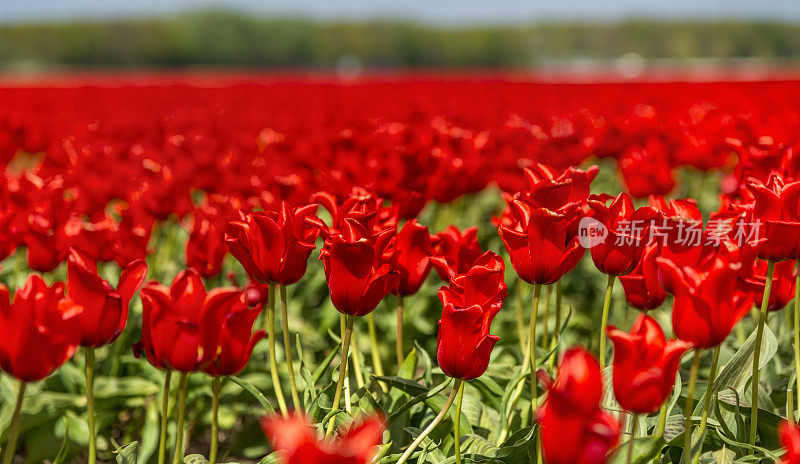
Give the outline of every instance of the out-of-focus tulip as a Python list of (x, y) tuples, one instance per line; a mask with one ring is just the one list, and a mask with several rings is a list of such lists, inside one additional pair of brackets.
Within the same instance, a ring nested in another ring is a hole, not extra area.
[(98, 275), (96, 265), (93, 261), (79, 250), (72, 248), (68, 259), (67, 268), (68, 279), (67, 286), (68, 295), (75, 303), (83, 307), (83, 311), (76, 317), (79, 325), (80, 337), (80, 345), (90, 347), (99, 347), (113, 342), (123, 330), (127, 321), (130, 301), (142, 285), (147, 273), (147, 264), (141, 260), (134, 261), (122, 270), (116, 291), (108, 282)]
[(215, 289), (207, 293), (200, 277), (192, 268), (178, 273), (169, 289), (156, 282), (147, 282), (140, 292), (143, 304), (142, 339), (134, 345), (134, 353), (138, 356), (144, 355), (154, 367), (188, 373), (204, 369), (219, 352), (224, 316), (233, 312), (230, 308), (245, 304), (244, 293), (234, 289)]
[(399, 273), (399, 283), (394, 291), (397, 295), (406, 296), (416, 293), (429, 274), (432, 266), (430, 259), (433, 247), (431, 237), (426, 226), (420, 225), (414, 218), (405, 223), (395, 239), (391, 261), (392, 268)]
[[(795, 266), (795, 262), (789, 260), (776, 263), (772, 280), (772, 284), (768, 304), (768, 311), (777, 311), (783, 309), (795, 296), (796, 275)], [(746, 279), (746, 284), (751, 288), (754, 293), (754, 299), (757, 303), (762, 301), (765, 287), (768, 263), (762, 260), (758, 260), (754, 263), (752, 273)]]
[[(614, 276), (624, 275), (632, 271), (639, 262), (640, 256), (649, 239), (649, 228), (654, 220), (661, 216), (656, 210), (650, 207), (635, 208), (629, 196), (624, 192), (615, 197), (611, 197), (607, 195), (593, 195), (589, 197), (588, 204), (592, 211), (592, 216), (609, 231), (605, 240), (592, 246), (590, 251), (594, 263), (601, 272)], [(611, 199), (610, 205), (605, 204)]]
[(485, 252), (466, 273), (455, 277), (449, 287), (442, 287), (439, 291), (439, 297), (443, 306), (443, 312), (439, 324), (437, 358), (442, 371), (450, 377), (466, 380), (470, 380), (481, 376), (488, 367), (491, 352), (499, 337), (489, 334), (492, 321), (501, 308), (506, 294), (506, 286), (503, 279), (504, 273), (504, 265), (501, 257), (491, 252)]
[(785, 421), (779, 425), (779, 433), (781, 441), (786, 452), (781, 463), (784, 464), (800, 464), (800, 427), (796, 424)]
[(660, 283), (656, 261), (660, 247), (654, 243), (646, 247), (637, 266), (631, 273), (619, 277), (621, 283), (623, 287), (626, 298), (630, 305), (640, 310), (650, 310), (658, 307), (666, 301), (667, 294)]
[(548, 388), (547, 399), (539, 411), (539, 421), (543, 455), (547, 464), (605, 464), (608, 452), (618, 443), (620, 428), (615, 419), (600, 408), (603, 382), (599, 364), (595, 358), (582, 348), (571, 348), (565, 353), (559, 366), (556, 381), (551, 381), (543, 374), (544, 380)]
[(614, 343), (613, 377), (614, 393), (618, 403), (625, 409), (634, 413), (647, 414), (656, 411), (671, 393), (681, 357), (692, 345), (679, 340), (666, 340), (663, 331), (656, 320), (646, 315), (639, 315), (630, 333), (626, 333), (611, 326), (607, 328), (609, 339)]
[(765, 185), (758, 182), (751, 182), (746, 185), (754, 197), (752, 220), (760, 222), (759, 237), (764, 240), (759, 245), (759, 257), (766, 260), (775, 262), (790, 259), (795, 260), (800, 259), (800, 181), (796, 181), (785, 184), (780, 175), (772, 173)]
[(381, 444), (384, 427), (382, 419), (376, 416), (370, 417), (363, 422), (352, 427), (336, 440), (319, 440), (312, 426), (304, 416), (296, 414), (286, 418), (275, 415), (264, 418), (261, 422), (262, 429), (271, 442), (274, 450), (282, 451), (283, 464), (370, 464), (377, 451), (377, 447)]
[(195, 268), (201, 276), (206, 278), (214, 276), (220, 273), (223, 261), (228, 251), (225, 241), (225, 235), (230, 227), (228, 223), (236, 219), (236, 212), (241, 206), (240, 202), (225, 198), (214, 198), (207, 204), (195, 209), (192, 220), (192, 229), (185, 246), (186, 262), (187, 267)]
[(249, 360), (255, 345), (266, 336), (265, 332), (260, 330), (253, 333), (253, 324), (261, 311), (260, 307), (249, 307), (246, 298), (239, 298), (225, 306), (225, 311), (222, 315), (218, 352), (209, 365), (205, 368), (205, 372), (213, 376), (229, 376), (237, 374), (245, 367)]
[(287, 203), (282, 202), (279, 211), (256, 212), (243, 214), (241, 220), (229, 223), (232, 231), (224, 237), (231, 252), (242, 264), (251, 277), (262, 282), (289, 285), (298, 281), (306, 272), (308, 257), (315, 246), (314, 242), (319, 235), (323, 225), (315, 214), (317, 205), (307, 205), (292, 209)]
[(372, 234), (356, 219), (346, 218), (340, 233), (329, 233), (319, 258), (323, 262), (332, 302), (339, 312), (347, 315), (362, 316), (373, 311), (384, 297), (388, 295), (396, 286), (399, 280), (398, 273), (393, 270), (388, 260), (390, 253), (387, 249), (395, 232), (392, 228)]
[(478, 227), (470, 227), (460, 231), (454, 226), (448, 226), (446, 230), (438, 233), (436, 237), (432, 260), (437, 273), (443, 281), (448, 282), (454, 276), (466, 273), (478, 257), (484, 253), (477, 239)]
[(77, 318), (83, 310), (64, 294), (65, 286), (62, 282), (58, 282), (49, 287), (38, 275), (31, 275), (24, 286), (16, 292), (13, 303), (9, 301), (10, 296), (7, 288), (0, 284), (0, 368), (10, 375), (22, 381), (29, 382), (41, 380), (48, 376), (65, 362), (72, 357), (80, 341)]

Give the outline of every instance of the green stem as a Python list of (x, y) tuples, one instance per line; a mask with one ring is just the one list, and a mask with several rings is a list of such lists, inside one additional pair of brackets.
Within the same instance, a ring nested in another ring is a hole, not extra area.
[(289, 417), (288, 411), (282, 389), (278, 371), (276, 352), (275, 306), (276, 306), (275, 298), (276, 286), (271, 284), (269, 286), (269, 293), (267, 315), (269, 346), (269, 358), (270, 372), (275, 393), (281, 414), (285, 418)]
[[(663, 437), (665, 429), (668, 412), (668, 401), (665, 401), (662, 405), (660, 410), (658, 423), (655, 436), (658, 437)], [(657, 452), (653, 459), (653, 464), (660, 464), (661, 453)]]
[(555, 310), (556, 322), (556, 333), (561, 330), (562, 306), (562, 282), (560, 278), (556, 284), (556, 306)]
[(689, 383), (687, 389), (687, 394), (684, 412), (685, 419), (684, 442), (684, 451), (681, 462), (689, 463), (691, 459), (691, 439), (692, 435), (691, 426), (691, 420), (694, 404), (694, 395), (700, 362), (701, 349), (695, 347), (693, 362), (691, 367)]
[(456, 379), (453, 389), (448, 397), (444, 406), (440, 413), (436, 416), (432, 422), (408, 447), (396, 464), (402, 464), (406, 462), (420, 444), (435, 428), (442, 420), (455, 400), (457, 393), (461, 388), (462, 380), (460, 379)]
[(11, 464), (13, 459), (19, 434), (19, 429), (21, 414), (21, 410), (27, 384), (23, 381), (19, 381), (19, 385), (15, 408), (14, 410), (9, 428), (8, 437), (3, 464)]
[(354, 327), (351, 337), (351, 353), (353, 365), (353, 369), (356, 381), (356, 385), (360, 390), (365, 384), (364, 377), (362, 371), (361, 359), (358, 341), (358, 334)]
[[(714, 391), (719, 359), (720, 349), (721, 345), (717, 345), (714, 350), (711, 368), (705, 395), (699, 431), (698, 434), (701, 438), (706, 431), (709, 412), (712, 399), (715, 396)], [(699, 453), (693, 457), (693, 463), (697, 464), (701, 453)]]
[(758, 398), (760, 353), (764, 327), (767, 315), (769, 297), (770, 295), (775, 266), (775, 262), (769, 261), (768, 266), (763, 297), (762, 301), (755, 342), (755, 349), (753, 357), (752, 378), (751, 388), (752, 392), (751, 401), (751, 415), (749, 439), (749, 445), (755, 445), (758, 421)]
[(517, 303), (516, 318), (517, 322), (518, 338), (520, 349), (524, 352), (528, 351), (527, 347), (525, 325), (524, 321), (523, 286), (522, 281), (519, 281), (517, 293)]
[[(369, 313), (367, 316), (368, 330), (371, 347), (371, 354), (374, 372), (379, 376), (383, 376), (384, 374), (380, 352), (380, 348), (377, 339), (374, 317), (373, 313)], [(389, 391), (383, 381), (377, 383), (384, 392)]]
[(550, 313), (550, 302), (553, 290), (553, 286), (547, 286), (544, 309), (543, 320), (543, 337), (542, 344), (545, 350), (549, 350), (549, 334), (548, 325)]
[(279, 285), (281, 302), (282, 316), (282, 326), (286, 364), (289, 376), (289, 380), (293, 407), (294, 411), (300, 409), (301, 405), (297, 388), (296, 383), (292, 352), (291, 335), (289, 331), (287, 296), (286, 285)]
[(533, 298), (531, 313), (529, 340), (529, 361), (531, 370), (530, 374), (532, 414), (531, 419), (535, 418), (538, 408), (536, 373), (536, 360), (535, 356), (536, 338), (536, 329), (541, 285), (535, 284)]
[[(348, 315), (346, 319), (346, 329), (342, 340), (341, 353), (341, 363), (331, 411), (337, 411), (341, 400), (343, 385), (347, 370), (347, 366), (349, 354), (349, 347), (355, 319), (356, 316)], [(335, 419), (336, 415), (333, 415), (329, 421), (325, 435), (327, 438), (331, 434), (335, 425)]]
[(222, 378), (220, 377), (213, 377), (212, 382), (212, 422), (211, 439), (209, 455), (209, 464), (216, 464), (218, 451), (219, 435), (219, 426), (218, 417), (219, 401)]
[(168, 424), (169, 408), (168, 410), (170, 391), (171, 370), (167, 370), (165, 373), (165, 379), (162, 394), (161, 424), (159, 441), (158, 464), (164, 464), (166, 459), (166, 440)]
[(627, 453), (626, 464), (631, 464), (632, 462), (633, 451), (634, 447), (634, 443), (637, 431), (639, 419), (638, 414), (634, 413), (631, 418), (632, 420), (630, 437), (628, 447)]
[(454, 442), (455, 448), (456, 464), (461, 464), (460, 437), (460, 423), (464, 389), (466, 382), (461, 382), (458, 388), (458, 398), (456, 408), (454, 423)]
[(605, 294), (600, 331), (600, 344), (599, 353), (601, 369), (606, 366), (606, 327), (608, 324), (609, 312), (613, 287), (615, 280), (615, 276), (611, 275), (608, 275), (607, 284)]
[[(500, 434), (498, 436), (497, 445), (502, 444), (508, 435), (510, 424), (512, 421), (516, 406), (519, 399), (525, 386), (524, 380), (518, 383), (506, 407), (506, 420), (502, 427)], [(524, 372), (524, 371), (529, 364), (530, 350), (526, 344), (524, 351), (524, 357), (520, 369), (520, 373)], [(529, 339), (526, 343), (530, 343)]]
[[(794, 352), (796, 376), (796, 383), (797, 387), (795, 391), (800, 395), (800, 260), (797, 263), (797, 271), (794, 305)], [(798, 401), (798, 417), (800, 417), (800, 401)], [(795, 414), (793, 410), (790, 414), (791, 415)]]
[(403, 337), (404, 311), (404, 296), (399, 296), (396, 315), (397, 318), (396, 323), (396, 354), (398, 366), (402, 365), (404, 361)]
[(794, 413), (793, 396), (793, 392), (791, 388), (787, 388), (787, 419), (789, 423), (794, 424), (795, 422)]
[(89, 437), (88, 450), (89, 454), (88, 459), (89, 464), (96, 464), (96, 430), (95, 419), (94, 396), (94, 359), (95, 351), (94, 347), (85, 347), (85, 368), (86, 390), (87, 412), (87, 418)]
[(175, 441), (175, 451), (173, 459), (173, 464), (181, 464), (183, 460), (184, 450), (185, 421), (186, 413), (186, 401), (188, 386), (188, 373), (181, 373), (179, 378), (178, 401), (178, 418)]
[[(348, 361), (344, 374), (344, 388), (345, 410), (349, 415), (351, 412), (351, 407), (350, 400), (351, 396), (350, 381), (350, 369), (351, 365)], [(340, 314), (340, 334), (341, 340), (344, 340), (346, 329), (346, 317), (344, 314)], [(352, 345), (352, 334), (351, 336), (350, 345)]]

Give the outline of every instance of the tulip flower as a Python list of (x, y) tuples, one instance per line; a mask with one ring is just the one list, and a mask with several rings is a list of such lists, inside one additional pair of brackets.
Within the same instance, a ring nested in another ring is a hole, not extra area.
[(539, 419), (541, 446), (545, 462), (549, 464), (605, 464), (608, 453), (618, 442), (621, 427), (612, 416), (602, 410), (600, 406), (603, 385), (600, 366), (593, 356), (583, 349), (575, 347), (568, 350), (564, 355), (559, 365), (555, 382), (542, 373), (548, 390), (548, 395), (539, 412)]
[(79, 250), (71, 248), (67, 266), (68, 281), (67, 286), (68, 293), (73, 302), (81, 306), (84, 310), (75, 318), (79, 325), (80, 344), (85, 347), (85, 370), (87, 389), (88, 424), (90, 437), (88, 463), (92, 464), (96, 463), (96, 447), (93, 388), (94, 378), (94, 348), (111, 343), (117, 338), (124, 328), (127, 321), (130, 300), (143, 284), (147, 271), (147, 266), (144, 261), (138, 260), (131, 263), (122, 271), (117, 290), (98, 275), (95, 263)]
[(478, 257), (484, 253), (477, 239), (478, 227), (470, 227), (460, 231), (454, 226), (448, 226), (446, 230), (436, 234), (432, 261), (438, 275), (444, 282), (449, 282), (451, 277), (466, 273)]
[(786, 449), (786, 453), (783, 457), (781, 464), (800, 464), (800, 428), (796, 423), (785, 421), (779, 425), (779, 430), (778, 430), (783, 447)]
[(196, 209), (193, 216), (191, 232), (185, 246), (186, 266), (196, 269), (201, 276), (207, 278), (218, 275), (221, 271), (223, 261), (228, 251), (224, 238), (229, 221), (235, 219), (230, 216), (229, 211), (236, 211), (232, 208), (225, 208), (209, 205), (205, 207)]
[[(783, 261), (775, 264), (775, 267), (769, 295), (767, 310), (771, 312), (783, 309), (792, 299), (795, 295), (796, 278), (795, 261)], [(768, 265), (767, 261), (759, 260), (754, 263), (752, 272), (745, 280), (746, 286), (752, 290), (756, 301), (763, 300), (766, 283), (766, 276)]]
[(759, 245), (759, 257), (767, 261), (776, 262), (791, 259), (795, 260), (800, 259), (800, 181), (785, 183), (779, 174), (772, 173), (766, 184), (755, 181), (747, 183), (747, 187), (754, 198), (752, 213), (753, 222), (758, 221), (760, 231), (759, 236), (764, 239)]
[(419, 224), (414, 218), (405, 223), (400, 232), (396, 235), (391, 260), (391, 266), (398, 274), (399, 283), (393, 292), (399, 297), (397, 309), (396, 346), (398, 365), (402, 364), (404, 359), (403, 338), (403, 307), (404, 298), (417, 292), (429, 274), (432, 266), (430, 258), (432, 250), (432, 240), (427, 227)]
[(666, 292), (662, 287), (660, 282), (656, 261), (660, 247), (654, 243), (647, 246), (641, 257), (638, 265), (631, 273), (618, 277), (621, 283), (628, 303), (635, 308), (644, 311), (657, 308), (663, 304), (667, 296)]
[[(501, 308), (506, 294), (506, 286), (504, 282), (504, 263), (501, 257), (490, 251), (478, 258), (466, 273), (454, 277), (449, 286), (443, 286), (438, 293), (443, 306), (443, 313), (438, 325), (438, 337), (437, 360), (443, 372), (457, 381), (443, 408), (430, 425), (419, 435), (405, 451), (398, 462), (400, 464), (406, 461), (422, 441), (431, 433), (444, 417), (457, 396), (463, 398), (464, 382), (480, 377), (487, 369), (491, 352), (499, 337), (489, 334), (492, 321)], [(461, 399), (459, 399), (454, 426), (456, 462), (460, 462), (460, 433)]]
[[(166, 371), (165, 398), (166, 403), (170, 375), (172, 370), (181, 371), (178, 402), (178, 438), (175, 453), (175, 462), (179, 463), (183, 457), (183, 435), (188, 374), (206, 369), (220, 351), (223, 323), (225, 315), (232, 313), (246, 304), (244, 294), (236, 289), (216, 289), (207, 293), (199, 274), (193, 269), (180, 272), (174, 279), (169, 289), (155, 282), (148, 282), (141, 290), (143, 307), (142, 340), (134, 344), (134, 353), (138, 356), (144, 355), (152, 366)], [(163, 460), (167, 416), (163, 414), (161, 444), (159, 451), (159, 461)]]
[(17, 291), (12, 304), (8, 289), (0, 283), (0, 369), (19, 380), (19, 386), (16, 406), (11, 419), (3, 464), (10, 464), (13, 458), (18, 436), (21, 407), (27, 383), (42, 380), (72, 357), (80, 341), (78, 318), (84, 309), (64, 295), (65, 286), (60, 281), (49, 287), (38, 275), (31, 275), (23, 287)]
[(335, 440), (321, 440), (317, 438), (312, 426), (302, 414), (294, 414), (288, 418), (275, 415), (262, 419), (261, 426), (266, 436), (270, 439), (274, 450), (282, 452), (282, 464), (371, 464), (377, 452), (377, 446), (381, 445), (384, 428), (383, 420), (375, 415), (352, 427)]
[(607, 329), (608, 335), (614, 346), (613, 375), (614, 393), (618, 403), (627, 410), (637, 414), (649, 414), (657, 410), (670, 394), (675, 381), (675, 376), (679, 367), (681, 357), (692, 345), (679, 340), (667, 341), (661, 328), (654, 319), (646, 315), (639, 315), (630, 333), (626, 333), (610, 325)]

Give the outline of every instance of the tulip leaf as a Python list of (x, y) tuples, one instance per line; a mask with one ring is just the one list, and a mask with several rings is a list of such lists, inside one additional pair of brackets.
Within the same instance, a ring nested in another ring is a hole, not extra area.
[(270, 404), (264, 395), (254, 386), (250, 383), (243, 379), (237, 376), (230, 376), (229, 378), (235, 383), (240, 386), (251, 394), (262, 406), (268, 413), (274, 413), (274, 408)]
[(141, 444), (137, 460), (138, 464), (146, 464), (152, 455), (157, 451), (160, 427), (159, 418), (158, 403), (154, 401), (148, 401), (145, 413), (144, 423), (141, 434)]
[(137, 458), (138, 442), (131, 442), (116, 451), (116, 464), (136, 464)]
[[(745, 384), (752, 374), (753, 357), (755, 349), (755, 343), (756, 333), (754, 331), (731, 358), (722, 368), (714, 383), (714, 392), (718, 392), (728, 388), (732, 388), (739, 392)], [(772, 357), (776, 354), (778, 346), (777, 340), (774, 334), (766, 324), (764, 328), (759, 361), (759, 369), (763, 369)], [(703, 399), (697, 402), (699, 405), (703, 403)]]
[(68, 456), (70, 439), (69, 436), (69, 430), (67, 422), (65, 418), (64, 423), (64, 437), (61, 448), (59, 452), (53, 461), (53, 464), (65, 464)]
[[(642, 464), (652, 462), (653, 458), (661, 452), (665, 444), (664, 438), (660, 436), (647, 436), (633, 439), (633, 448), (630, 464)], [(612, 453), (607, 460), (607, 464), (626, 464), (627, 458), (631, 442), (629, 440), (619, 445)]]
[[(441, 383), (440, 385), (422, 393), (418, 394), (402, 404), (399, 408), (395, 409), (387, 418), (387, 424), (390, 424), (408, 410), (417, 404), (435, 396), (451, 385), (450, 378), (446, 381)], [(381, 379), (381, 377), (373, 376), (374, 378)]]
[(274, 452), (270, 454), (269, 454), (259, 461), (259, 464), (277, 464), (281, 462), (282, 462), (281, 456), (280, 452)]
[(208, 464), (209, 462), (205, 457), (199, 454), (190, 454), (192, 455), (188, 455), (183, 458), (183, 463), (186, 464)]

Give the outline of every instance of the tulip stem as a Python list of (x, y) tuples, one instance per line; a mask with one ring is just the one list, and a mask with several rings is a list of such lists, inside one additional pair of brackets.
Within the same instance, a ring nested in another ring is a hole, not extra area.
[(173, 464), (181, 464), (183, 460), (184, 449), (184, 445), (186, 406), (186, 401), (188, 386), (188, 373), (182, 372), (179, 378), (178, 401), (178, 418), (175, 441), (175, 450), (173, 460)]
[[(377, 339), (376, 330), (373, 313), (369, 313), (367, 316), (368, 330), (371, 347), (371, 354), (374, 372), (379, 376), (383, 376), (384, 374), (380, 353), (379, 346)], [(383, 381), (379, 381), (378, 384), (385, 393), (387, 388)]]
[(613, 287), (615, 280), (615, 275), (608, 275), (607, 283), (604, 300), (600, 330), (600, 343), (599, 354), (601, 369), (606, 366), (606, 328), (608, 324), (609, 313)]
[(531, 370), (530, 375), (531, 388), (532, 422), (537, 414), (538, 406), (536, 372), (536, 360), (535, 356), (536, 338), (536, 331), (539, 301), (540, 297), (541, 285), (537, 284), (534, 284), (534, 290), (531, 314), (529, 341), (529, 361)]
[[(797, 263), (797, 270), (795, 294), (793, 309), (794, 309), (794, 352), (796, 376), (796, 383), (797, 387), (795, 391), (800, 395), (800, 260)], [(798, 401), (798, 413), (800, 413), (800, 401)], [(788, 415), (794, 416), (794, 411), (790, 411)]]
[(632, 420), (630, 436), (627, 453), (626, 464), (631, 464), (632, 460), (634, 445), (635, 440), (638, 426), (639, 418), (638, 414), (633, 413), (631, 419)]
[(434, 419), (430, 425), (412, 442), (397, 462), (396, 464), (402, 464), (406, 462), (420, 444), (435, 428), (442, 420), (452, 405), (460, 388), (461, 390), (462, 379), (456, 379), (453, 389), (447, 399), (445, 404), (439, 414)]
[(211, 439), (209, 455), (209, 464), (216, 464), (218, 450), (219, 436), (219, 424), (218, 419), (219, 401), (222, 378), (220, 377), (213, 377), (212, 382), (212, 424)]
[(517, 322), (518, 336), (520, 348), (523, 352), (527, 352), (528, 350), (527, 346), (524, 320), (523, 295), (523, 285), (520, 279), (517, 292), (517, 307), (516, 316)]
[[(351, 405), (350, 400), (351, 396), (350, 381), (350, 375), (349, 371), (351, 366), (348, 361), (348, 363), (345, 369), (344, 382), (344, 388), (345, 410), (349, 415), (351, 412)], [(340, 334), (341, 340), (344, 340), (346, 329), (346, 317), (344, 314), (340, 314)], [(352, 332), (351, 334), (350, 345), (354, 344), (353, 343)], [(349, 352), (348, 355), (349, 358)]]
[(684, 437), (684, 451), (681, 462), (688, 463), (691, 461), (691, 439), (692, 435), (691, 431), (692, 425), (691, 419), (694, 406), (694, 395), (702, 350), (699, 348), (695, 348), (694, 356), (690, 372), (689, 385), (688, 383), (686, 401), (684, 409), (685, 422)]
[[(717, 345), (714, 350), (710, 372), (707, 386), (704, 401), (699, 431), (699, 435), (701, 438), (706, 431), (709, 412), (712, 399), (715, 395), (714, 391), (719, 359), (720, 349), (721, 345)], [(693, 463), (697, 464), (701, 453), (697, 453), (693, 458)]]
[(9, 428), (8, 437), (3, 464), (11, 464), (13, 459), (19, 434), (19, 429), (21, 414), (21, 410), (27, 384), (25, 381), (19, 381), (19, 385), (15, 408), (13, 413), (11, 422)]
[(794, 424), (795, 420), (794, 415), (793, 392), (791, 388), (787, 388), (786, 395), (787, 393), (787, 419), (789, 423)]
[(404, 361), (403, 336), (404, 314), (404, 296), (399, 296), (396, 315), (397, 318), (396, 323), (396, 354), (398, 367), (402, 365)]
[(167, 370), (165, 373), (165, 378), (162, 395), (161, 422), (159, 442), (158, 460), (158, 464), (165, 464), (166, 446), (166, 440), (168, 424), (168, 419), (169, 411), (168, 407), (169, 403), (170, 389), (171, 371)]
[(281, 302), (282, 316), (282, 327), (284, 343), (284, 347), (286, 362), (286, 366), (288, 371), (291, 394), (294, 409), (297, 410), (301, 407), (298, 391), (296, 384), (295, 375), (293, 364), (291, 337), (289, 330), (288, 316), (287, 293), (286, 285), (279, 285)]
[(775, 266), (774, 261), (768, 261), (768, 265), (764, 291), (758, 323), (755, 342), (755, 350), (753, 356), (753, 363), (751, 388), (752, 392), (751, 401), (751, 415), (749, 439), (749, 445), (755, 445), (758, 421), (758, 398), (760, 354), (764, 328), (765, 323), (767, 316), (768, 305), (771, 289)]
[(276, 339), (275, 308), (276, 304), (275, 300), (276, 286), (271, 284), (269, 285), (268, 300), (267, 317), (269, 344), (269, 358), (270, 372), (274, 390), (281, 414), (285, 418), (289, 417), (288, 412), (279, 377), (276, 354)]
[[(349, 347), (355, 319), (355, 316), (349, 315), (346, 318), (346, 327), (342, 341), (341, 350), (341, 363), (331, 411), (336, 411), (338, 410), (342, 394), (342, 389), (347, 370), (347, 366), (349, 354)], [(335, 425), (335, 419), (336, 415), (334, 414), (329, 421), (325, 435), (327, 438), (331, 434)]]
[(548, 327), (550, 312), (550, 302), (553, 291), (553, 287), (548, 284), (546, 291), (543, 319), (543, 336), (542, 345), (546, 351), (549, 349), (549, 332)]
[[(516, 405), (524, 389), (525, 385), (524, 379), (519, 381), (505, 409), (506, 415), (506, 420), (502, 427), (500, 434), (498, 436), (497, 444), (498, 446), (504, 442), (508, 434), (510, 424), (513, 418), (513, 415), (515, 411)], [(520, 369), (520, 373), (524, 372), (529, 363), (530, 350), (526, 344), (524, 351), (524, 357)], [(531, 343), (529, 339), (527, 343)]]
[(460, 435), (460, 424), (462, 405), (464, 392), (464, 388), (466, 383), (462, 381), (458, 387), (458, 397), (454, 421), (454, 444), (455, 448), (456, 464), (461, 464)]
[(556, 284), (556, 302), (555, 315), (556, 319), (555, 334), (558, 334), (561, 329), (562, 305), (562, 282), (560, 278)]
[[(654, 436), (659, 437), (663, 437), (665, 429), (668, 412), (668, 401), (665, 400), (660, 409), (658, 424)], [(653, 464), (660, 464), (661, 453), (657, 452), (653, 459)]]
[(359, 389), (364, 387), (365, 383), (363, 374), (362, 370), (361, 359), (358, 341), (358, 334), (354, 327), (351, 337), (351, 346), (352, 348), (351, 353), (353, 365), (353, 369), (356, 381), (356, 384)]
[(88, 450), (89, 454), (88, 459), (88, 464), (96, 464), (96, 428), (95, 423), (94, 392), (94, 359), (95, 351), (94, 347), (85, 347), (85, 370), (86, 390), (87, 412), (87, 420), (89, 436)]

